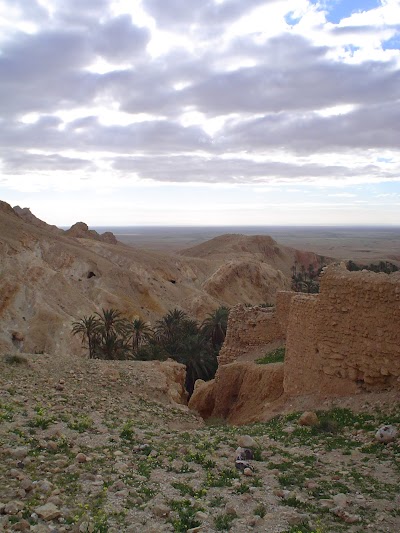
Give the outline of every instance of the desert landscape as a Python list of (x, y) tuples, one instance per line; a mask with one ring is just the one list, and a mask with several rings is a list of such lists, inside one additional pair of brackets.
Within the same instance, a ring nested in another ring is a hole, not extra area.
[(343, 260), (352, 259), (366, 264), (383, 260), (392, 261), (398, 264), (400, 260), (399, 252), (400, 248), (400, 232), (397, 226), (370, 227), (360, 226), (347, 227), (339, 226), (333, 227), (311, 226), (306, 227), (296, 226), (285, 227), (269, 226), (252, 227), (244, 226), (238, 227), (230, 226), (228, 227), (140, 227), (122, 228), (94, 227), (98, 232), (112, 231), (120, 242), (148, 249), (172, 251), (177, 251), (195, 246), (223, 234), (230, 233), (246, 235), (267, 235), (284, 245), (299, 249), (312, 251), (320, 255)]
[(400, 74), (400, 0), (0, 0), (0, 533), (400, 533), (400, 144), (399, 88)]
[[(204, 531), (312, 533), (376, 531), (391, 532), (399, 530), (400, 449), (397, 437), (400, 381), (398, 321), (399, 317), (400, 279), (399, 273), (349, 272), (341, 259), (385, 261), (398, 264), (397, 232), (363, 229), (361, 239), (351, 230), (336, 231), (326, 243), (322, 233), (294, 229), (293, 241), (313, 244), (313, 252), (291, 247), (288, 229), (285, 245), (267, 235), (185, 233), (167, 238), (152, 232), (145, 242), (123, 243), (106, 228), (91, 230), (81, 221), (65, 231), (38, 219), (31, 211), (0, 203), (0, 325), (1, 378), (0, 421), (1, 468), (0, 527), (3, 531), (73, 532)], [(82, 317), (111, 307), (120, 310), (127, 318), (157, 323), (169, 310), (178, 308), (200, 322), (221, 305), (231, 309), (215, 377), (208, 381), (198, 380), (189, 399), (185, 377), (188, 367), (172, 360), (139, 361), (131, 354), (124, 360), (88, 359), (86, 344), (71, 331)], [(293, 265), (323, 269), (319, 295), (291, 291)]]

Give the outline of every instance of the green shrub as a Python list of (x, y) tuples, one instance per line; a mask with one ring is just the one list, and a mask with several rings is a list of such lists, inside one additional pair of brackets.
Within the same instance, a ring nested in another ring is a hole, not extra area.
[(255, 361), (258, 364), (268, 364), (280, 362), (284, 362), (285, 352), (285, 347), (280, 347), (271, 352), (267, 353), (264, 357), (260, 358)]

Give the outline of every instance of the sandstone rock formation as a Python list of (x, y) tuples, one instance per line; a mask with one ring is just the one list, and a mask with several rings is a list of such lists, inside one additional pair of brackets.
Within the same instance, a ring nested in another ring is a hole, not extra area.
[(283, 395), (283, 364), (279, 363), (268, 365), (257, 365), (253, 363), (233, 363), (220, 366), (214, 380), (207, 382), (196, 382), (195, 390), (189, 402), (189, 408), (195, 410), (204, 418), (212, 417), (226, 419), (229, 423), (238, 424), (251, 423), (263, 419), (271, 410), (271, 406)]
[(118, 241), (112, 232), (107, 232), (100, 234), (94, 230), (89, 230), (87, 224), (83, 222), (77, 222), (69, 229), (65, 231), (65, 234), (71, 237), (97, 240), (111, 244), (117, 244)]
[(44, 228), (56, 232), (54, 233), (62, 234), (63, 230), (54, 225), (50, 225), (45, 222), (37, 217), (31, 212), (29, 208), (25, 207), (24, 209), (19, 206), (14, 206), (13, 209), (16, 214), (23, 220), (28, 223), (40, 228)]

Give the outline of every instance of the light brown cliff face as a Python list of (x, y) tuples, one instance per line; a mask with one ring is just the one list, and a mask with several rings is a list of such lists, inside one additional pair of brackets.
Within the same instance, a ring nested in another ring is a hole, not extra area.
[[(21, 218), (3, 201), (0, 205), (0, 257), (1, 265), (0, 292), (0, 352), (17, 349), (32, 352), (45, 352), (54, 354), (83, 353), (79, 339), (71, 336), (71, 322), (105, 308), (117, 308), (129, 318), (139, 317), (153, 322), (171, 309), (179, 307), (200, 320), (221, 305), (233, 305), (240, 302), (259, 303), (261, 298), (273, 300), (276, 291), (287, 287), (288, 281), (283, 274), (265, 262), (259, 264), (249, 255), (240, 260), (240, 266), (231, 266), (222, 254), (218, 260), (147, 251), (117, 243), (112, 245), (95, 238), (85, 223), (76, 224), (72, 231), (58, 233), (46, 224), (33, 223), (31, 218)], [(12, 337), (17, 332), (24, 340), (17, 343)]]
[(211, 417), (222, 418), (233, 424), (237, 425), (251, 423), (263, 419), (270, 414), (274, 404), (283, 394), (283, 364), (279, 363), (268, 365), (257, 365), (253, 363), (238, 363), (220, 366), (214, 380), (207, 382), (196, 383), (195, 391), (189, 402), (189, 408), (198, 412), (202, 417), (207, 418)]

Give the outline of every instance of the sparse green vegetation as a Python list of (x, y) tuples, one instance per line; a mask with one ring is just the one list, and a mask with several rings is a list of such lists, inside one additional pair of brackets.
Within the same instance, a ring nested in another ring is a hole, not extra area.
[(267, 353), (264, 357), (260, 358), (255, 361), (258, 364), (268, 364), (280, 362), (284, 362), (285, 352), (285, 347), (279, 347), (271, 352)]
[(188, 529), (194, 528), (200, 526), (201, 522), (197, 519), (195, 517), (196, 512), (199, 510), (190, 500), (186, 499), (182, 500), (174, 500), (170, 502), (170, 506), (172, 510), (176, 512), (177, 516), (176, 518), (172, 518), (171, 521), (175, 532), (179, 532), (186, 533)]
[[(103, 373), (93, 371), (109, 363), (83, 360), (75, 370), (64, 373), (65, 388), (60, 392), (51, 385), (59, 382), (59, 376), (46, 375), (42, 368), (31, 377), (32, 368), (2, 364), (3, 378), (8, 383), (1, 391), (0, 414), (0, 445), (3, 450), (22, 448), (22, 461), (5, 453), (0, 472), (7, 482), (0, 488), (1, 502), (8, 502), (19, 489), (21, 479), (7, 475), (12, 470), (35, 481), (35, 489), (26, 492), (21, 516), (0, 514), (0, 522), (8, 531), (23, 517), (33, 526), (44, 524), (34, 511), (52, 491), (63, 514), (64, 524), (71, 529), (101, 532), (139, 530), (156, 527), (185, 532), (194, 527), (202, 527), (206, 531), (235, 531), (242, 525), (261, 530), (268, 527), (270, 513), (277, 517), (298, 514), (304, 522), (287, 528), (285, 533), (361, 533), (369, 529), (379, 531), (384, 518), (393, 531), (397, 532), (400, 518), (396, 505), (400, 478), (400, 448), (398, 442), (385, 446), (374, 440), (374, 433), (381, 423), (400, 423), (398, 405), (384, 405), (379, 409), (366, 405), (360, 414), (340, 407), (318, 412), (319, 426), (305, 427), (297, 424), (301, 413), (297, 412), (238, 428), (224, 424), (200, 425), (191, 414), (139, 395), (140, 378), (122, 370), (126, 364), (118, 363), (120, 381), (107, 384)], [(249, 478), (236, 468), (234, 461), (238, 438), (246, 433), (257, 442), (251, 464), (255, 471)], [(339, 493), (349, 499), (343, 516), (330, 512)], [(58, 522), (49, 522), (47, 526), (58, 527)], [(190, 425), (180, 430), (182, 423)]]
[(226, 514), (221, 514), (216, 517), (214, 521), (216, 530), (219, 531), (228, 531), (231, 529), (232, 523), (236, 517), (236, 514), (230, 514), (224, 513)]
[(16, 365), (27, 364), (28, 362), (27, 358), (25, 356), (18, 354), (6, 354), (3, 356), (3, 360), (8, 364), (12, 365)]

